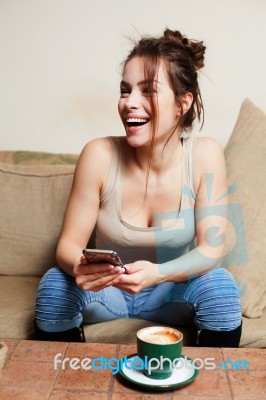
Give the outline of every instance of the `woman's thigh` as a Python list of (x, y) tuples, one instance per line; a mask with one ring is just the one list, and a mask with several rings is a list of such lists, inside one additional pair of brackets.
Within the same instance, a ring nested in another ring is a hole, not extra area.
[(107, 288), (98, 292), (89, 291), (85, 291), (75, 283), (75, 279), (57, 267), (53, 267), (42, 278), (39, 285), (36, 298), (36, 310), (35, 314), (36, 322), (39, 328), (48, 331), (57, 331), (66, 330), (78, 326), (83, 322), (99, 322), (128, 316), (127, 306), (123, 296), (120, 290), (113, 287)]
[(175, 285), (169, 293), (168, 297), (168, 301), (177, 303), (182, 299), (189, 302), (194, 308), (195, 312), (194, 321), (199, 329), (203, 329), (225, 331), (233, 330), (241, 324), (242, 314), (241, 302), (240, 295), (237, 283), (229, 272), (222, 268), (217, 268), (211, 270), (207, 273), (183, 283)]
[(165, 283), (157, 285), (148, 293), (144, 296), (141, 294), (134, 300), (136, 304), (135, 309), (135, 315), (139, 318), (151, 320), (155, 322), (164, 323), (179, 326), (191, 327), (196, 326), (200, 329), (221, 330), (230, 330), (234, 329), (240, 325), (242, 316), (241, 307), (240, 296), (237, 284), (230, 273), (226, 270), (222, 268), (216, 268), (196, 278), (184, 282), (174, 283)]

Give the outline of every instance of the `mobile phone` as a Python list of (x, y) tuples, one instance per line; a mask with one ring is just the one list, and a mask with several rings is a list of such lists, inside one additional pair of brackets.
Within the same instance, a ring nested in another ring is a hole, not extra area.
[(112, 250), (89, 249), (88, 249), (84, 249), (82, 252), (83, 254), (86, 258), (89, 264), (90, 263), (107, 263), (111, 264), (115, 266), (119, 266), (125, 268), (120, 258), (116, 252)]

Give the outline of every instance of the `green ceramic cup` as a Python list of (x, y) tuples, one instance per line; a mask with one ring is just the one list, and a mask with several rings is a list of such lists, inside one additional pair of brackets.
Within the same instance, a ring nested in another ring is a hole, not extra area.
[(137, 333), (137, 347), (138, 355), (143, 361), (145, 375), (153, 379), (165, 379), (171, 376), (173, 368), (182, 354), (183, 334), (179, 331), (170, 327), (158, 326), (154, 326), (141, 329)]

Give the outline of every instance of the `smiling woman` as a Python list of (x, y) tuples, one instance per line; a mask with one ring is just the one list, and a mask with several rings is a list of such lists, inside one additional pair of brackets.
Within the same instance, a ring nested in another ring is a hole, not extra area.
[[(223, 257), (224, 243), (216, 238), (224, 238), (227, 222), (227, 180), (223, 152), (217, 142), (208, 138), (183, 137), (184, 132), (192, 131), (194, 118), (202, 119), (203, 108), (197, 77), (197, 70), (203, 66), (205, 47), (201, 41), (189, 40), (179, 32), (167, 29), (161, 37), (143, 37), (135, 46), (123, 64), (120, 99), (118, 105), (119, 113), (125, 129), (125, 137), (114, 137), (95, 139), (87, 144), (79, 157), (57, 249), (58, 267), (51, 268), (41, 280), (37, 295), (35, 324), (37, 337), (44, 340), (64, 340), (73, 341), (84, 340), (82, 333), (82, 322), (92, 323), (126, 317), (133, 317), (171, 325), (191, 327), (201, 331), (198, 342), (200, 346), (238, 347), (241, 333), (241, 306), (238, 288), (230, 273), (219, 266)], [(127, 273), (119, 266), (108, 263), (90, 263), (81, 255), (92, 234), (96, 226), (96, 248), (116, 251), (126, 268)], [(211, 177), (211, 190), (206, 189), (206, 178)], [(220, 198), (219, 213), (215, 201)]]

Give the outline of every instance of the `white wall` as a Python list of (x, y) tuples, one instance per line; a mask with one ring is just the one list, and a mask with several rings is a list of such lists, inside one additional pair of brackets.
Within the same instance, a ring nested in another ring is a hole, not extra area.
[(242, 101), (246, 96), (265, 111), (266, 107), (265, 73), (266, 69), (266, 55), (265, 51), (266, 35), (265, 24), (266, 0), (74, 0), (0, 0), (0, 150), (37, 150), (59, 152), (80, 152), (84, 144), (92, 137), (110, 135), (123, 135), (123, 130), (117, 111), (117, 102), (119, 95), (120, 63), (127, 54), (130, 45), (127, 36), (137, 37), (139, 33), (160, 34), (166, 26), (180, 30), (189, 37), (205, 40), (207, 47), (206, 66), (200, 78), (207, 119), (202, 134), (215, 137), (224, 145), (231, 133)]

